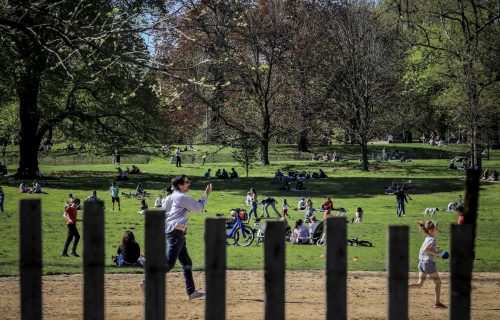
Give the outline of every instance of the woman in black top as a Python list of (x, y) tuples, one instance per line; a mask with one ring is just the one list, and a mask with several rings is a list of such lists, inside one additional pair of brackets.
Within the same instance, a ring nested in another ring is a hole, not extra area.
[(135, 240), (133, 232), (127, 229), (124, 234), (117, 251), (118, 255), (119, 255), (118, 260), (118, 264), (120, 267), (120, 258), (124, 259), (121, 266), (131, 265), (134, 266), (138, 266), (143, 265), (139, 262), (140, 254), (140, 248), (139, 244)]

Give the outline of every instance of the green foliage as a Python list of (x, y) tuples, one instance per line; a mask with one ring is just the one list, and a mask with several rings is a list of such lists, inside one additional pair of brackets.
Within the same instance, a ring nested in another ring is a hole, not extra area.
[(257, 143), (247, 135), (243, 135), (238, 141), (237, 147), (233, 151), (232, 155), (233, 159), (241, 165), (245, 169), (247, 178), (249, 174), (249, 171), (253, 166), (257, 159), (258, 147)]
[[(188, 246), (196, 270), (204, 269), (204, 219), (220, 213), (229, 216), (230, 208), (241, 207), (247, 190), (251, 187), (256, 187), (260, 197), (270, 196), (282, 201), (285, 197), (293, 208), (301, 196), (311, 197), (315, 207), (319, 206), (327, 196), (332, 197), (335, 206), (348, 209), (347, 218), (352, 219), (356, 207), (361, 206), (365, 213), (363, 224), (348, 224), (348, 236), (369, 240), (374, 244), (374, 248), (348, 247), (348, 270), (386, 270), (387, 226), (395, 224), (410, 225), (410, 270), (415, 273), (418, 257), (418, 253), (423, 237), (415, 225), (415, 221), (424, 219), (422, 213), (426, 207), (444, 207), (464, 192), (464, 176), (462, 171), (446, 171), (449, 160), (417, 160), (405, 163), (395, 162), (371, 162), (371, 172), (359, 171), (359, 161), (344, 161), (333, 163), (314, 161), (281, 161), (274, 166), (256, 165), (248, 178), (224, 180), (207, 180), (202, 177), (207, 167), (234, 167), (234, 162), (201, 165), (186, 163), (180, 169), (166, 159), (154, 158), (150, 163), (138, 165), (145, 173), (131, 177), (131, 181), (118, 183), (122, 192), (130, 193), (140, 181), (155, 198), (169, 183), (172, 175), (187, 174), (193, 183), (191, 194), (196, 198), (201, 196), (207, 183), (212, 182), (214, 190), (207, 202), (207, 213), (191, 213), (189, 219)], [(122, 211), (112, 210), (108, 191), (110, 182), (116, 178), (116, 170), (111, 164), (91, 165), (41, 166), (42, 172), (53, 179), (44, 181), (44, 190), (48, 193), (39, 195), (19, 194), (17, 190), (18, 180), (1, 178), (0, 182), (6, 194), (5, 213), (0, 213), (0, 231), (2, 238), (0, 245), (0, 276), (19, 275), (19, 224), (18, 203), (20, 199), (42, 198), (42, 224), (43, 274), (82, 273), (82, 258), (64, 258), (59, 256), (66, 237), (65, 221), (62, 217), (63, 205), (69, 193), (84, 199), (95, 189), (99, 197), (105, 201), (105, 228), (106, 272), (144, 272), (140, 269), (117, 269), (111, 262), (111, 255), (115, 255), (119, 240), (125, 230), (132, 230), (144, 252), (144, 217), (138, 214), (139, 201), (122, 197)], [(500, 253), (497, 247), (500, 237), (497, 231), (500, 227), (496, 214), (500, 184), (485, 184), (481, 185), (477, 231), (475, 271), (499, 272)], [(309, 180), (305, 182), (307, 190), (302, 193), (281, 191), (279, 186), (271, 183), (276, 167), (284, 170), (304, 170), (311, 172), (322, 168), (330, 178), (323, 180)], [(286, 257), (287, 269), (325, 269), (325, 261), (320, 257), (324, 252), (324, 247), (287, 245)], [(253, 244), (246, 248), (228, 246), (228, 269), (263, 269), (263, 246)], [(392, 180), (411, 179), (416, 189), (411, 195), (412, 199), (407, 206), (406, 217), (397, 219), (394, 196), (384, 194), (383, 187), (390, 185)], [(449, 224), (457, 221), (455, 212), (440, 211), (435, 219), (439, 221), (442, 232), (438, 239), (440, 247), (450, 250)], [(492, 152), (492, 160), (484, 162), (486, 167), (499, 169), (500, 165), (500, 152)], [(288, 154), (294, 146), (279, 146), (271, 147), (272, 152)], [(298, 218), (303, 218), (304, 212), (288, 210), (292, 217), (291, 224)], [(449, 269), (449, 261), (440, 260), (437, 265), (441, 272)], [(416, 153), (421, 146), (409, 144), (408, 150)], [(83, 226), (80, 220), (77, 227), (83, 236)], [(79, 219), (85, 218), (85, 213), (79, 213)], [(229, 148), (220, 151), (230, 154)], [(82, 241), (77, 250), (82, 252)], [(146, 202), (152, 207), (152, 198)], [(353, 261), (353, 257), (359, 257), (359, 261)], [(177, 266), (176, 271), (182, 270)]]

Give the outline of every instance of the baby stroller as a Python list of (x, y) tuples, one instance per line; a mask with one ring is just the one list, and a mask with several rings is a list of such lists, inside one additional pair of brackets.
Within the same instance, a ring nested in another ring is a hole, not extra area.
[(324, 221), (320, 221), (314, 230), (311, 230), (310, 237), (311, 244), (318, 244), (319, 240), (320, 241), (325, 230), (324, 229)]

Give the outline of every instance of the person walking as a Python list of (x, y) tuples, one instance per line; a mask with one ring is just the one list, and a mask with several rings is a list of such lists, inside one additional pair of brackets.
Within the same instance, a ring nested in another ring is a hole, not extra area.
[(255, 219), (258, 219), (258, 215), (257, 210), (258, 212), (258, 206), (257, 193), (255, 188), (251, 188), (249, 192), (251, 209), (250, 210), (248, 214), (250, 220), (250, 218), (253, 212)]
[(69, 246), (74, 239), (72, 250), (69, 254), (78, 258), (79, 256), (76, 251), (77, 247), (80, 237), (80, 235), (76, 227), (77, 221), (77, 208), (80, 204), (80, 198), (75, 198), (65, 209), (65, 214), (67, 230), (67, 237), (61, 256), (65, 257), (69, 257), (68, 250)]
[(112, 204), (112, 210), (114, 210), (115, 202), (117, 202), (118, 206), (118, 210), (121, 211), (120, 205), (119, 190), (120, 190), (119, 188), (114, 181), (113, 181), (109, 191), (111, 196)]
[[(186, 193), (190, 190), (190, 181), (186, 175), (181, 175), (172, 179), (172, 185), (174, 192), (167, 198), (162, 207), (165, 212), (165, 230), (167, 242), (167, 255), (166, 259), (165, 272), (169, 271), (175, 266), (177, 259), (182, 265), (186, 288), (187, 298), (190, 300), (205, 297), (204, 293), (196, 290), (192, 273), (192, 262), (187, 249), (185, 236), (188, 225), (188, 212), (202, 212), (205, 208), (208, 196), (212, 191), (212, 185), (208, 184), (200, 200), (196, 200)], [(144, 290), (145, 281), (143, 280), (140, 285)]]
[(428, 274), (435, 284), (435, 299), (433, 307), (442, 309), (447, 308), (440, 300), (441, 286), (441, 281), (435, 263), (435, 257), (443, 253), (443, 250), (438, 247), (436, 238), (439, 234), (438, 222), (430, 220), (428, 221), (418, 221), (417, 224), (419, 228), (426, 236), (419, 252), (419, 262), (418, 266), (419, 274), (418, 282), (409, 285), (409, 288), (420, 288), (423, 286)]
[(175, 150), (176, 160), (176, 167), (182, 167), (181, 162), (181, 150), (179, 147)]
[(396, 197), (397, 207), (397, 215), (398, 217), (405, 216), (405, 202), (408, 203), (408, 197), (411, 201), (412, 200), (411, 197), (410, 197), (404, 192), (403, 187), (399, 187), (397, 191), (393, 193)]

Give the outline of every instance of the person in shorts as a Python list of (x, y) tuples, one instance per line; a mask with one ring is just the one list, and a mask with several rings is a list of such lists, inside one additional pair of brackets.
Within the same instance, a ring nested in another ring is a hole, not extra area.
[(114, 181), (113, 181), (109, 191), (111, 196), (112, 206), (112, 210), (114, 210), (115, 202), (118, 204), (118, 210), (121, 210), (120, 206), (119, 189), (119, 188)]
[(428, 220), (430, 221), (418, 221), (417, 224), (420, 229), (426, 236), (419, 252), (419, 265), (418, 263), (419, 277), (418, 282), (409, 285), (409, 288), (421, 288), (428, 276), (435, 282), (435, 301), (433, 307), (436, 308), (448, 308), (440, 301), (441, 281), (435, 263), (435, 257), (440, 255), (444, 251), (438, 247), (436, 238), (439, 234), (439, 229), (436, 221)]

